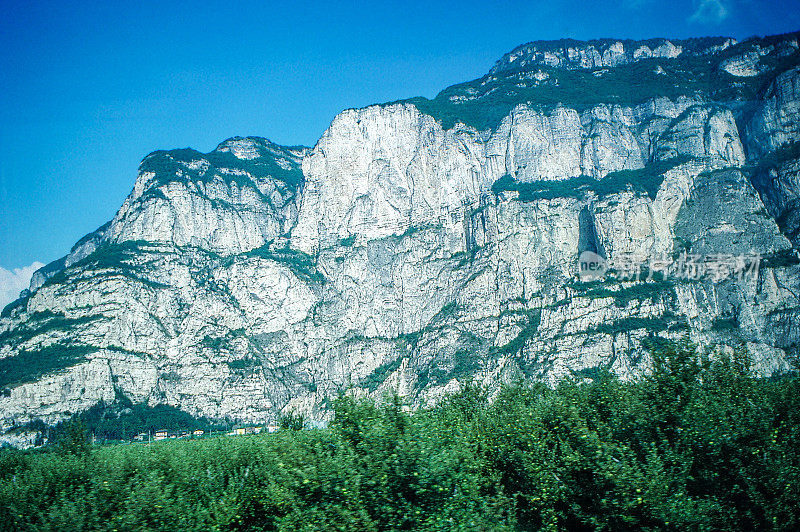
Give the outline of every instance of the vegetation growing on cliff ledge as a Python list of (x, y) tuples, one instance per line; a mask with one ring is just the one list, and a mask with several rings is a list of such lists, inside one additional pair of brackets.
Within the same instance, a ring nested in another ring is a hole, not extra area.
[[(523, 67), (510, 67), (475, 80), (448, 87), (432, 99), (416, 97), (404, 101), (414, 105), (422, 112), (435, 118), (446, 130), (462, 123), (480, 130), (495, 129), (516, 105), (525, 104), (546, 112), (560, 105), (582, 112), (598, 105), (636, 106), (656, 98), (664, 97), (674, 100), (680, 97), (694, 97), (721, 102), (752, 102), (779, 73), (797, 65), (800, 52), (785, 53), (776, 49), (774, 45), (786, 36), (752, 38), (716, 54), (684, 53), (674, 58), (643, 58), (631, 63), (602, 68), (565, 69), (536, 61)], [(759, 48), (766, 50), (756, 63), (760, 73), (749, 77), (734, 76), (722, 68), (723, 62)]]
[(630, 190), (641, 193), (646, 193), (650, 199), (654, 200), (667, 172), (680, 165), (690, 161), (688, 157), (677, 157), (668, 160), (651, 162), (646, 167), (635, 170), (623, 170), (608, 173), (604, 178), (598, 179), (585, 175), (557, 180), (545, 180), (530, 182), (518, 182), (510, 175), (506, 174), (493, 183), (491, 190), (496, 195), (506, 191), (515, 191), (519, 193), (518, 200), (525, 202), (532, 202), (540, 200), (549, 200), (557, 198), (580, 198), (589, 192), (595, 193), (598, 197), (602, 198)]
[(396, 398), (380, 406), (343, 397), (335, 402), (335, 418), (326, 429), (282, 430), (276, 434), (92, 448), (69, 441), (46, 452), (24, 452), (7, 449), (0, 452), (0, 528), (8, 530), (91, 529), (269, 530), (508, 529), (538, 530), (797, 529), (800, 525), (800, 385), (798, 378), (755, 379), (738, 357), (710, 360), (696, 355), (691, 345), (683, 344), (656, 352), (654, 374), (635, 383), (624, 383), (600, 372), (590, 383), (563, 382), (553, 390), (540, 385), (505, 388), (493, 402), (479, 389), (469, 388), (438, 405), (409, 416)]

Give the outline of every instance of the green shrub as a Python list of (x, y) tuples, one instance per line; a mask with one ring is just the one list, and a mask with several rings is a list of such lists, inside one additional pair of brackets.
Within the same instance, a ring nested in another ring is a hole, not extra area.
[(276, 250), (271, 249), (271, 242), (263, 246), (244, 253), (243, 256), (250, 257), (258, 257), (275, 261), (285, 265), (299, 278), (307, 282), (317, 284), (322, 284), (326, 282), (324, 275), (316, 268), (316, 258), (301, 251), (288, 248)]
[(438, 405), (408, 413), (399, 397), (388, 396), (378, 403), (342, 397), (333, 402), (334, 417), (326, 428), (305, 428), (293, 421), (274, 434), (93, 447), (86, 453), (0, 449), (0, 530), (86, 529), (275, 530), (319, 529), (388, 530), (472, 529), (509, 530), (733, 530), (798, 529), (800, 520), (800, 381), (795, 374), (768, 379), (753, 378), (743, 354), (707, 356), (686, 341), (654, 343), (652, 374), (633, 382), (621, 382), (600, 367), (590, 371), (592, 379), (566, 379), (553, 389), (539, 384), (508, 386), (492, 397), (476, 385), (444, 398)]
[(352, 247), (354, 244), (356, 240), (356, 235), (354, 234), (346, 238), (340, 239), (339, 241), (339, 245), (345, 247)]
[(57, 452), (67, 455), (85, 456), (89, 454), (91, 449), (91, 445), (89, 441), (89, 434), (84, 425), (80, 419), (73, 419), (62, 425), (56, 440)]

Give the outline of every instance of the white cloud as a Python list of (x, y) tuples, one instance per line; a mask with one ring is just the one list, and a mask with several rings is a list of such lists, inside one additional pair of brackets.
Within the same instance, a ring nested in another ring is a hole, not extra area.
[(719, 24), (730, 16), (730, 8), (724, 0), (695, 0), (693, 3), (695, 7), (695, 11), (688, 19), (689, 23), (712, 24)]
[(30, 265), (22, 268), (17, 268), (10, 270), (0, 267), (0, 309), (18, 298), (20, 292), (29, 286), (31, 277), (35, 271), (45, 265), (37, 261)]

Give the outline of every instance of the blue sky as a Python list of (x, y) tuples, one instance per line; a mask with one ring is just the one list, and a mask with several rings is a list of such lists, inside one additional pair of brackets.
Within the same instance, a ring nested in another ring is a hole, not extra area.
[(420, 95), (431, 97), (446, 86), (482, 76), (502, 54), (522, 43), (535, 39), (619, 37), (632, 38), (728, 35), (738, 38), (800, 30), (800, 1), (713, 0), (524, 1), (399, 2), (196, 2), (140, 1), (134, 2), (0, 2), (0, 269), (22, 268), (36, 261), (48, 262), (63, 255), (78, 238), (110, 219), (132, 188), (139, 162), (149, 151), (189, 146), (206, 152), (233, 135), (260, 135), (281, 143), (312, 145), (341, 109)]

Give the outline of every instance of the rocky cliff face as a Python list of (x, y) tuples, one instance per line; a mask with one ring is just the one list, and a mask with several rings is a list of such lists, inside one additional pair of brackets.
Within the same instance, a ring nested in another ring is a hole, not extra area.
[[(762, 374), (789, 370), (800, 339), (800, 268), (798, 264), (800, 141), (797, 37), (788, 35), (735, 43), (732, 39), (528, 43), (507, 55), (483, 78), (444, 90), (440, 96), (346, 111), (337, 116), (314, 148), (281, 147), (259, 138), (232, 138), (207, 155), (189, 149), (153, 153), (143, 160), (133, 191), (112, 221), (78, 242), (66, 257), (38, 271), (29, 290), (3, 311), (0, 327), (0, 426), (9, 441), (22, 442), (19, 427), (38, 418), (50, 423), (123, 394), (135, 402), (174, 405), (194, 415), (259, 422), (293, 411), (324, 419), (328, 399), (341, 391), (376, 396), (393, 389), (415, 404), (426, 404), (472, 380), (490, 385), (521, 378), (555, 381), (566, 375), (590, 376), (603, 368), (629, 379), (647, 371), (651, 345), (687, 334), (702, 345), (744, 349)], [(579, 255), (586, 250), (598, 254), (613, 266), (608, 275), (588, 283), (579, 279)], [(657, 268), (717, 257), (701, 276)], [(625, 273), (634, 263), (649, 266), (638, 278)]]

